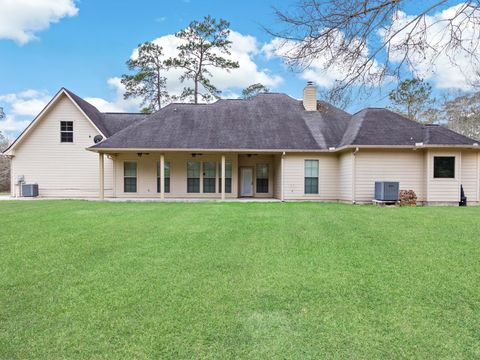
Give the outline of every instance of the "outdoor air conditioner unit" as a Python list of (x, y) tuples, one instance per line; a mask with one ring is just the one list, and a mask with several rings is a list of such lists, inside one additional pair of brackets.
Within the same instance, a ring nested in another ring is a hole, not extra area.
[(381, 181), (376, 181), (375, 184), (375, 200), (382, 201), (399, 201), (399, 182)]
[(22, 196), (25, 197), (37, 197), (38, 195), (38, 184), (22, 184), (21, 191)]

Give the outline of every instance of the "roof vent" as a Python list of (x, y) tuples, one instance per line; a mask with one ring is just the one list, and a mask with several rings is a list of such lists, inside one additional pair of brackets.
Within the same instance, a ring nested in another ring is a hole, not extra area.
[(308, 81), (306, 87), (304, 88), (303, 99), (303, 105), (306, 111), (316, 111), (317, 109), (317, 91), (316, 87), (313, 83), (312, 81)]

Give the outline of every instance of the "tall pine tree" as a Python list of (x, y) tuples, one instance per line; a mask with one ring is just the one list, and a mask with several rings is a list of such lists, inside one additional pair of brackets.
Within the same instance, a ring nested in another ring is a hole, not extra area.
[(231, 42), (228, 38), (230, 33), (229, 27), (230, 23), (223, 19), (217, 20), (207, 15), (201, 22), (197, 21), (192, 21), (187, 28), (182, 30), (176, 34), (177, 38), (184, 40), (177, 48), (179, 52), (177, 58), (172, 58), (167, 61), (168, 65), (185, 70), (180, 78), (182, 83), (186, 80), (193, 80), (193, 87), (185, 87), (181, 96), (182, 99), (191, 99), (196, 105), (200, 100), (207, 101), (219, 97), (220, 92), (217, 88), (210, 80), (212, 76), (210, 69), (215, 68), (224, 69), (228, 71), (239, 67), (238, 62), (232, 61), (221, 56), (222, 55), (230, 55)]
[(126, 90), (124, 96), (125, 99), (137, 97), (142, 99), (141, 107), (143, 107), (142, 111), (150, 113), (158, 110), (169, 101), (170, 97), (167, 91), (165, 73), (167, 67), (163, 58), (163, 48), (151, 42), (146, 42), (138, 46), (138, 52), (137, 57), (127, 60), (128, 69), (136, 72), (132, 75), (124, 74), (121, 81), (124, 85)]

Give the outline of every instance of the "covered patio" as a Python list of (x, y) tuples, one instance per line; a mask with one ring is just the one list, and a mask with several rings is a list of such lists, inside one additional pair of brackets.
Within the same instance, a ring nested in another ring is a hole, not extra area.
[(282, 182), (283, 176), (283, 153), (264, 153), (189, 151), (98, 151), (99, 161), (99, 199), (141, 199), (155, 201), (163, 200), (168, 201), (196, 200), (271, 199), (283, 200)]

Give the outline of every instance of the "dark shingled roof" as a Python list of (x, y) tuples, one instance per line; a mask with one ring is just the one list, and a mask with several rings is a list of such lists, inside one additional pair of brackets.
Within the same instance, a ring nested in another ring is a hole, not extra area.
[(348, 124), (349, 114), (326, 103), (319, 103), (320, 112), (305, 112), (302, 102), (283, 94), (268, 93), (246, 100), (219, 100), (212, 104), (195, 105), (191, 104), (171, 104), (141, 121), (119, 132), (110, 138), (96, 145), (95, 148), (163, 148), (218, 149), (326, 149), (339, 143)]
[(233, 99), (223, 99), (211, 104), (171, 104), (151, 115), (136, 114), (100, 113), (95, 107), (67, 90), (70, 95), (97, 126), (108, 138), (92, 147), (98, 149), (116, 148), (155, 149), (230, 149), (321, 150), (346, 146), (376, 145), (383, 146), (413, 146), (417, 143), (428, 145), (473, 145), (476, 141), (440, 126), (424, 125), (410, 120), (390, 110), (379, 108), (368, 108), (351, 115), (327, 103), (318, 101), (317, 111), (311, 112), (305, 110), (301, 101), (280, 93), (266, 93), (247, 100)]
[(368, 108), (358, 112), (352, 116), (348, 127), (339, 146), (352, 145), (415, 145), (415, 143), (422, 143), (426, 145), (471, 145), (477, 141), (454, 132), (442, 126), (436, 125), (424, 125), (406, 118), (401, 115), (387, 109), (379, 108)]
[(91, 104), (67, 89), (63, 88), (89, 118), (106, 137), (108, 137), (140, 120), (144, 119), (146, 115), (139, 113), (101, 113), (96, 107)]
[(103, 125), (107, 131), (107, 135), (105, 136), (110, 136), (118, 132), (131, 125), (144, 119), (148, 115), (141, 113), (103, 113), (103, 120), (102, 118)]

